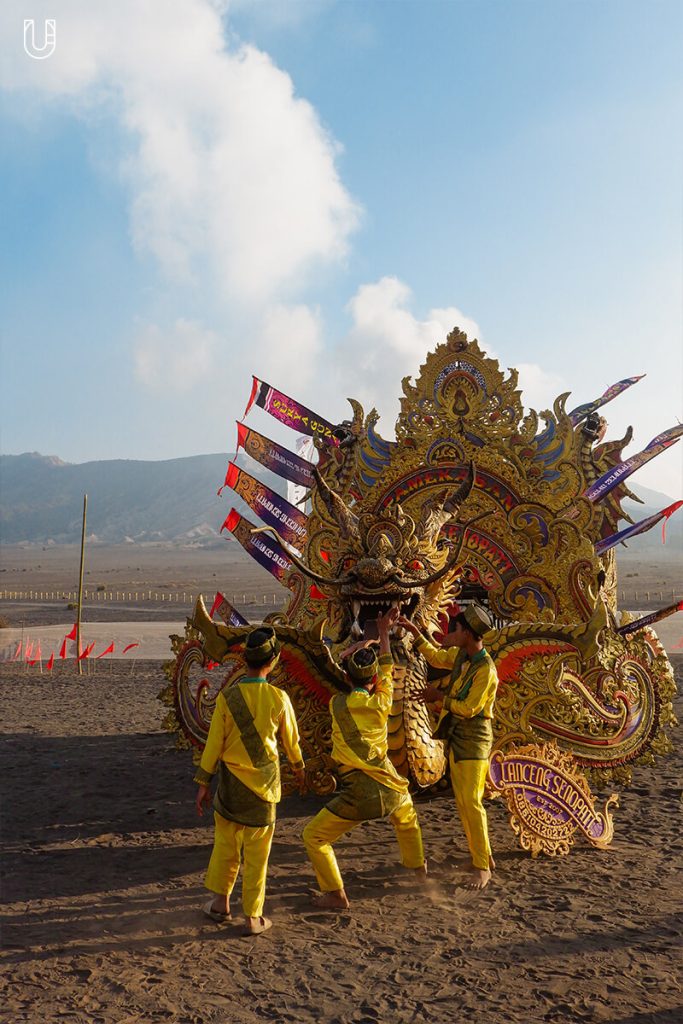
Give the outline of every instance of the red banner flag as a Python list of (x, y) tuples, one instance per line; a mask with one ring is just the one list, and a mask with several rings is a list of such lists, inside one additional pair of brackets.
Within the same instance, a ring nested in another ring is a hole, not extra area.
[(261, 565), (265, 568), (277, 579), (281, 581), (293, 565), (284, 548), (276, 540), (261, 534), (253, 533), (254, 525), (240, 514), (233, 508), (221, 528), (227, 530), (232, 533), (246, 551)]
[(46, 668), (48, 671), (52, 671), (53, 669), (55, 657), (54, 655), (54, 651), (53, 651), (50, 656), (46, 664)]
[(14, 655), (12, 660), (14, 661), (18, 660), (20, 654), (22, 649), (23, 642), (20, 640), (17, 647)]
[(278, 475), (289, 481), (310, 489), (314, 485), (313, 464), (281, 445), (241, 423), (237, 420), (237, 452), (241, 448), (256, 461)]
[(66, 634), (65, 639), (70, 640), (77, 640), (77, 624), (74, 625), (70, 633)]
[(210, 616), (212, 619), (216, 610), (222, 619), (228, 626), (249, 625), (248, 620), (242, 616), (226, 598), (219, 592), (217, 592), (210, 612)]
[(123, 650), (123, 654), (127, 653), (130, 650), (136, 648), (140, 646), (139, 642), (135, 642), (135, 643), (128, 644)]
[(300, 550), (306, 542), (308, 517), (279, 494), (234, 464), (230, 463), (226, 477), (226, 485), (234, 490), (259, 517), (268, 525), (274, 527), (285, 541)]
[(31, 642), (26, 642), (24, 650), (24, 660), (28, 661), (32, 657), (34, 644)]
[(91, 653), (95, 646), (96, 641), (94, 641), (85, 648), (81, 654), (77, 656), (77, 661), (83, 660), (89, 657)]
[(98, 655), (96, 656), (96, 660), (103, 657), (108, 654), (113, 653), (115, 648), (115, 643), (112, 641), (109, 646)]
[(629, 526), (622, 530), (603, 539), (596, 543), (595, 548), (596, 554), (601, 555), (618, 544), (647, 531), (662, 520), (662, 542), (665, 543), (665, 531), (667, 519), (683, 506), (683, 499), (675, 502), (651, 516)]
[(303, 434), (320, 437), (328, 444), (336, 447), (338, 442), (334, 435), (336, 426), (298, 402), (275, 389), (265, 382), (253, 376), (252, 391), (243, 417), (244, 419), (254, 404), (262, 408), (280, 422)]
[(67, 645), (67, 638), (65, 637), (60, 648), (59, 655), (60, 659), (65, 659), (67, 655), (66, 653)]
[(617, 631), (621, 636), (627, 636), (645, 627), (656, 623), (667, 617), (683, 610), (683, 599), (657, 611), (648, 614), (632, 622), (618, 628)]
[[(35, 653), (31, 658), (30, 652), (26, 659), (28, 664), (32, 666), (41, 660), (42, 656), (41, 647), (40, 641), (38, 641)], [(33, 647), (31, 643), (31, 651)]]

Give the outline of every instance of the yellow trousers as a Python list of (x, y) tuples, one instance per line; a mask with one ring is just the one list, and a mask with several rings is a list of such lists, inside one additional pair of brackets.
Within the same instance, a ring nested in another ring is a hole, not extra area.
[(240, 862), (243, 856), (242, 906), (246, 917), (261, 917), (264, 905), (268, 862), (274, 831), (274, 825), (258, 828), (241, 825), (226, 819), (214, 811), (215, 829), (214, 845), (205, 880), (206, 888), (216, 893), (231, 895), (239, 872)]
[[(315, 871), (319, 887), (322, 892), (337, 891), (344, 887), (332, 844), (344, 834), (358, 827), (363, 821), (344, 819), (323, 808), (307, 825), (303, 833), (303, 840), (307, 853)], [(394, 827), (403, 865), (409, 868), (418, 868), (424, 864), (424, 853), (421, 832), (415, 809), (411, 799), (408, 795), (406, 800), (388, 817)]]
[(488, 870), (491, 851), (488, 834), (487, 817), (483, 802), (483, 797), (488, 766), (488, 760), (465, 760), (455, 761), (451, 752), (449, 759), (450, 777), (458, 811), (466, 836), (474, 868)]

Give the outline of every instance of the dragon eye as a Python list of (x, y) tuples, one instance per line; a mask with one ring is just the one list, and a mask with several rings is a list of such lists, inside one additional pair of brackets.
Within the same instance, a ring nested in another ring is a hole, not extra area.
[(418, 559), (414, 559), (410, 562), (408, 567), (412, 570), (423, 570), (425, 567), (422, 561)]
[(343, 560), (342, 565), (343, 569), (347, 571), (356, 565), (356, 559), (352, 557), (348, 557)]

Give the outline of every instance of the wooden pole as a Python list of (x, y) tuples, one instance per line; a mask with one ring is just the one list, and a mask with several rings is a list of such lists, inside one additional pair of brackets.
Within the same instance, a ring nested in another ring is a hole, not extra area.
[(84, 554), (86, 530), (87, 494), (84, 494), (83, 505), (82, 528), (79, 581), (77, 608), (77, 628), (76, 635), (78, 663), (78, 674), (83, 675), (83, 665), (80, 659), (81, 652), (81, 621), (82, 605), (84, 562)]

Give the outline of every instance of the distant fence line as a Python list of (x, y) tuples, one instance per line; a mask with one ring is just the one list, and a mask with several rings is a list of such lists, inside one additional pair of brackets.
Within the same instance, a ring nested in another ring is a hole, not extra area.
[[(197, 594), (176, 591), (160, 592), (150, 590), (144, 591), (114, 591), (84, 590), (83, 601), (108, 602), (151, 602), (195, 604)], [(21, 591), (0, 590), (0, 600), (30, 600), (39, 601), (64, 600), (75, 602), (78, 597), (77, 591), (41, 591), (37, 590)], [(283, 602), (284, 598), (275, 594), (264, 594), (258, 595), (242, 592), (225, 595), (233, 605), (276, 605)], [(627, 591), (623, 588), (620, 592), (621, 603), (643, 600), (669, 600), (668, 590)], [(670, 591), (670, 601), (676, 600), (676, 593), (672, 587)]]
[[(83, 601), (106, 602), (158, 602), (192, 604), (196, 601), (197, 595), (192, 593), (175, 591), (166, 593), (149, 590), (145, 591), (100, 591), (84, 590)], [(78, 591), (41, 591), (37, 590), (21, 591), (0, 590), (0, 600), (41, 601), (78, 601)], [(233, 593), (229, 598), (232, 604), (253, 605), (278, 605), (278, 594), (264, 594), (258, 595)]]

